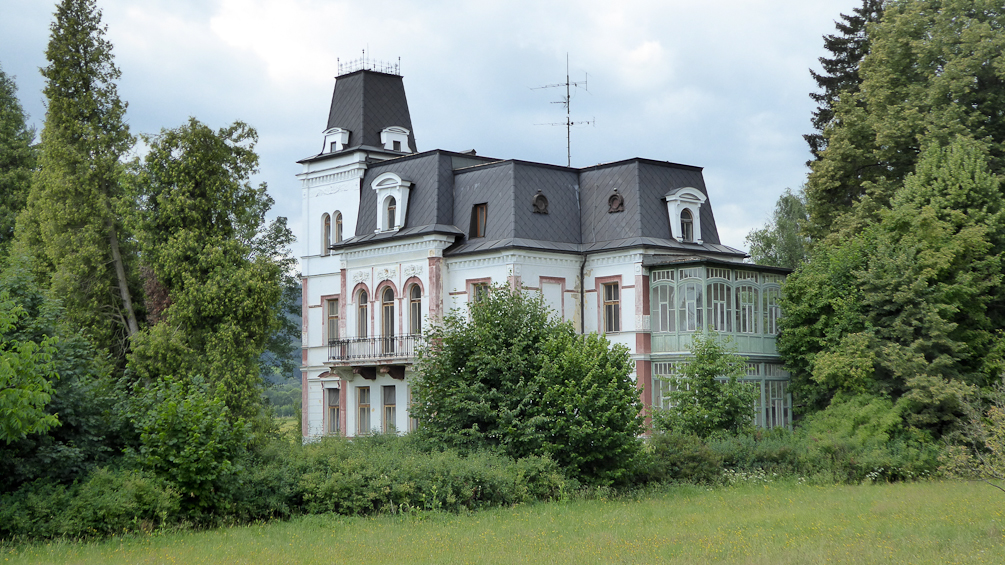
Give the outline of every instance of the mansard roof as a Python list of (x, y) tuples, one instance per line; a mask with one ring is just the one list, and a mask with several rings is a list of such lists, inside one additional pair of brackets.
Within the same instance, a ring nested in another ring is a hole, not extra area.
[(348, 142), (343, 150), (351, 150), (365, 147), (382, 148), (380, 133), (385, 127), (398, 126), (409, 129), (408, 144), (411, 152), (417, 151), (402, 79), (400, 75), (388, 74), (364, 69), (338, 76), (335, 85), (326, 130), (337, 127), (350, 131)]
[[(669, 190), (690, 187), (708, 196), (700, 167), (637, 158), (580, 169), (518, 160), (502, 160), (438, 150), (370, 163), (362, 184), (356, 234), (336, 247), (351, 247), (388, 239), (435, 233), (454, 235), (457, 240), (447, 252), (448, 256), (511, 248), (571, 253), (597, 252), (637, 247), (663, 249), (675, 254), (704, 254), (742, 259), (746, 253), (720, 244), (710, 201), (700, 209), (702, 243), (679, 242), (672, 237), (665, 196)], [(412, 184), (405, 227), (395, 232), (377, 234), (377, 198), (371, 184), (377, 176), (391, 171)], [(476, 204), (486, 204), (487, 218), (484, 237), (471, 238), (471, 212)], [(547, 213), (536, 212), (533, 200), (540, 194), (548, 200)], [(609, 202), (616, 189), (623, 201), (622, 210), (613, 213)]]

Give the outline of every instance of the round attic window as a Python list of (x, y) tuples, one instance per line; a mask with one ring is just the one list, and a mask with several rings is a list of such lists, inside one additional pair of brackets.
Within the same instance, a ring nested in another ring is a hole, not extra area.
[(608, 201), (609, 207), (609, 213), (616, 213), (624, 211), (624, 198), (618, 193), (617, 189), (614, 189), (614, 193), (610, 196)]
[(534, 213), (543, 214), (548, 214), (548, 200), (539, 190), (538, 193), (534, 195), (532, 199), (533, 211)]

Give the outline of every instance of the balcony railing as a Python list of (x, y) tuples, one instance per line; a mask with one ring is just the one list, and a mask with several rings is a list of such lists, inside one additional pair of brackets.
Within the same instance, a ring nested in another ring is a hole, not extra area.
[(421, 339), (421, 335), (399, 335), (397, 336), (335, 339), (329, 341), (329, 360), (343, 362), (380, 362), (411, 360), (415, 358), (417, 347)]

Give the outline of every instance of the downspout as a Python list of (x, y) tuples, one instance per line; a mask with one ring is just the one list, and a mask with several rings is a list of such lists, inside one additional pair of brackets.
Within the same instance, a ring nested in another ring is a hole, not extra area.
[(583, 258), (580, 267), (580, 286), (581, 284), (580, 293), (580, 307), (581, 335), (585, 335), (585, 280), (584, 276), (585, 270), (585, 264), (587, 260), (587, 254), (583, 252)]

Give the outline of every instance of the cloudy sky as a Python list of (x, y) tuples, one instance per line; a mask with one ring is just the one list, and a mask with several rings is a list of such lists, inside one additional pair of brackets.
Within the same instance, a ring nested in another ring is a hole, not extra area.
[[(565, 128), (538, 124), (564, 121), (559, 89), (532, 88), (564, 81), (567, 52), (572, 81), (588, 79), (589, 92), (575, 91), (572, 100), (572, 120), (595, 120), (595, 125), (572, 129), (572, 166), (584, 166), (636, 156), (702, 166), (724, 244), (745, 249), (744, 236), (765, 223), (780, 192), (803, 183), (809, 154), (801, 135), (808, 131), (813, 104), (807, 94), (815, 88), (808, 71), (823, 53), (821, 35), (834, 32), (834, 20), (861, 4), (856, 0), (773, 0), (507, 1), (161, 0), (98, 0), (122, 77), (118, 92), (129, 103), (128, 120), (132, 133), (151, 133), (183, 124), (191, 115), (217, 129), (240, 119), (258, 128), (261, 171), (254, 182), (267, 182), (276, 203), (273, 214), (287, 216), (296, 233), (300, 230), (299, 160), (320, 150), (337, 64), (361, 56), (401, 63), (418, 149), (478, 150), (479, 155), (566, 164)], [(44, 115), (41, 74), (54, 4), (43, 0), (0, 0), (0, 67), (18, 83), (19, 96), (33, 124), (40, 128)]]

